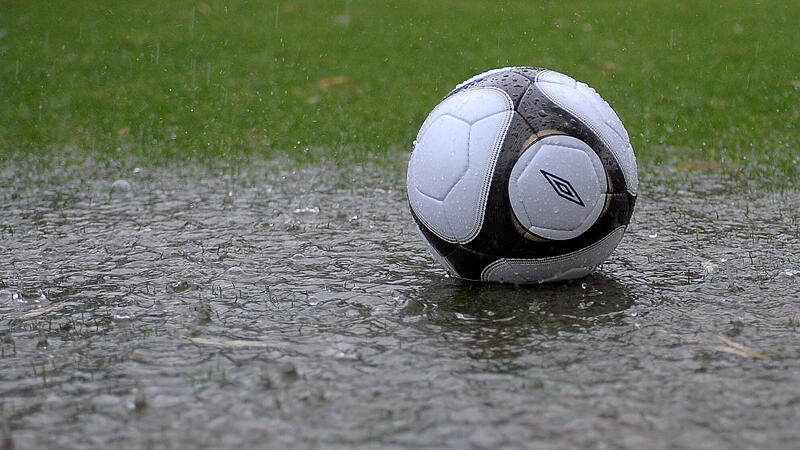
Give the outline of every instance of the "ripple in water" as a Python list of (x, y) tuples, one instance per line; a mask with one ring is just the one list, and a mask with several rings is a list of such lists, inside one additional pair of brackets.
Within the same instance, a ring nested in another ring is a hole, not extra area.
[(121, 180), (120, 174), (48, 171), (48, 177), (4, 177), (0, 238), (0, 409), (4, 423), (3, 438), (21, 448), (34, 447), (271, 446), (586, 447), (662, 442), (664, 446), (783, 447), (800, 440), (796, 424), (800, 367), (796, 345), (800, 320), (798, 193), (744, 192), (738, 182), (692, 173), (680, 184), (654, 173), (643, 186), (634, 219), (620, 247), (596, 274), (576, 282), (527, 288), (470, 284), (447, 278), (420, 242), (407, 210), (402, 163), (384, 168), (366, 167), (283, 169), (267, 163), (221, 169), (137, 169)]

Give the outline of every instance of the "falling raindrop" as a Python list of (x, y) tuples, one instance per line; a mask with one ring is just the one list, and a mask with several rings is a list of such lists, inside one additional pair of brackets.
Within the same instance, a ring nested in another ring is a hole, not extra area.
[(48, 347), (48, 339), (47, 332), (44, 330), (39, 330), (38, 333), (37, 339), (37, 343), (36, 348), (42, 350), (46, 350)]
[(119, 179), (112, 183), (111, 188), (109, 192), (109, 196), (112, 196), (116, 194), (129, 194), (131, 191), (131, 186), (129, 182), (123, 179)]
[(113, 318), (115, 322), (121, 323), (125, 323), (130, 322), (133, 318), (131, 314), (126, 312), (118, 312), (113, 315)]

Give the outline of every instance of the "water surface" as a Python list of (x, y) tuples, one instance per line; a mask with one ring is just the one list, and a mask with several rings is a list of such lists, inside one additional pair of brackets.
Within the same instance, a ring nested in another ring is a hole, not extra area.
[(93, 166), (35, 170), (23, 165), (4, 169), (0, 190), (0, 412), (3, 441), (21, 447), (278, 447), (353, 446), (498, 447), (792, 447), (800, 438), (800, 194), (762, 190), (716, 173), (646, 168), (634, 218), (620, 247), (594, 275), (576, 282), (531, 287), (483, 286), (448, 279), (424, 249), (407, 212), (402, 163), (384, 168), (361, 166), (282, 169), (275, 162), (213, 169), (171, 168), (104, 169)]

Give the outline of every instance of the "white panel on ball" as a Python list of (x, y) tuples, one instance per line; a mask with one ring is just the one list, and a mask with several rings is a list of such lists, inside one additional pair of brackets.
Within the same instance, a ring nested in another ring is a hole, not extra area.
[(533, 234), (547, 239), (560, 240), (571, 239), (581, 235), (592, 226), (600, 215), (605, 205), (608, 182), (602, 162), (592, 148), (579, 139), (564, 135), (555, 135), (542, 138), (526, 149), (513, 166), (508, 186), (510, 202), (515, 215), (522, 226)]
[(415, 167), (415, 188), (424, 195), (436, 200), (443, 201), (452, 188), (462, 179), (469, 166), (469, 154), (464, 150), (469, 147), (470, 135), (470, 124), (452, 116), (444, 115), (437, 118), (422, 139), (418, 140), (414, 159), (411, 160)]
[(576, 116), (599, 136), (611, 151), (622, 169), (628, 189), (632, 195), (636, 195), (638, 188), (638, 180), (636, 162), (627, 132), (618, 116), (608, 104), (595, 90), (584, 83), (578, 82), (569, 76), (556, 72), (547, 70), (539, 73), (536, 78), (535, 85), (548, 99), (561, 108)]
[(440, 238), (448, 242), (466, 243), (474, 239), (481, 227), (496, 160), (514, 113), (513, 106), (508, 94), (497, 88), (483, 88), (459, 92), (446, 99), (436, 107), (425, 121), (415, 142), (409, 165), (407, 177), (409, 203), (421, 222)]
[(507, 258), (501, 259), (487, 266), (482, 272), (481, 277), (482, 281), (486, 281), (517, 284), (539, 283), (577, 278), (588, 275), (612, 253), (622, 239), (626, 227), (619, 227), (603, 239), (588, 247), (578, 251), (564, 255), (549, 258), (533, 259), (517, 259)]

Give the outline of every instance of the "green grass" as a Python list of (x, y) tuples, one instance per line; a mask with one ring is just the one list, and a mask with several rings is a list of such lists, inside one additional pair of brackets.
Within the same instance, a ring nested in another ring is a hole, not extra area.
[(618, 112), (628, 129), (640, 160), (653, 163), (697, 162), (698, 166), (741, 168), (788, 179), (797, 179), (800, 109), (800, 1), (663, 2), (650, 0), (505, 2), (465, 1), (317, 1), (249, 2), (148, 0), (128, 2), (106, 0), (90, 1), (0, 0), (0, 158), (29, 153), (73, 153), (113, 158), (123, 154), (146, 161), (222, 159), (244, 155), (293, 155), (300, 159), (332, 158), (362, 160), (408, 149), (422, 120), (443, 94), (460, 81), (485, 69), (506, 65), (539, 65), (562, 71), (595, 87)]

